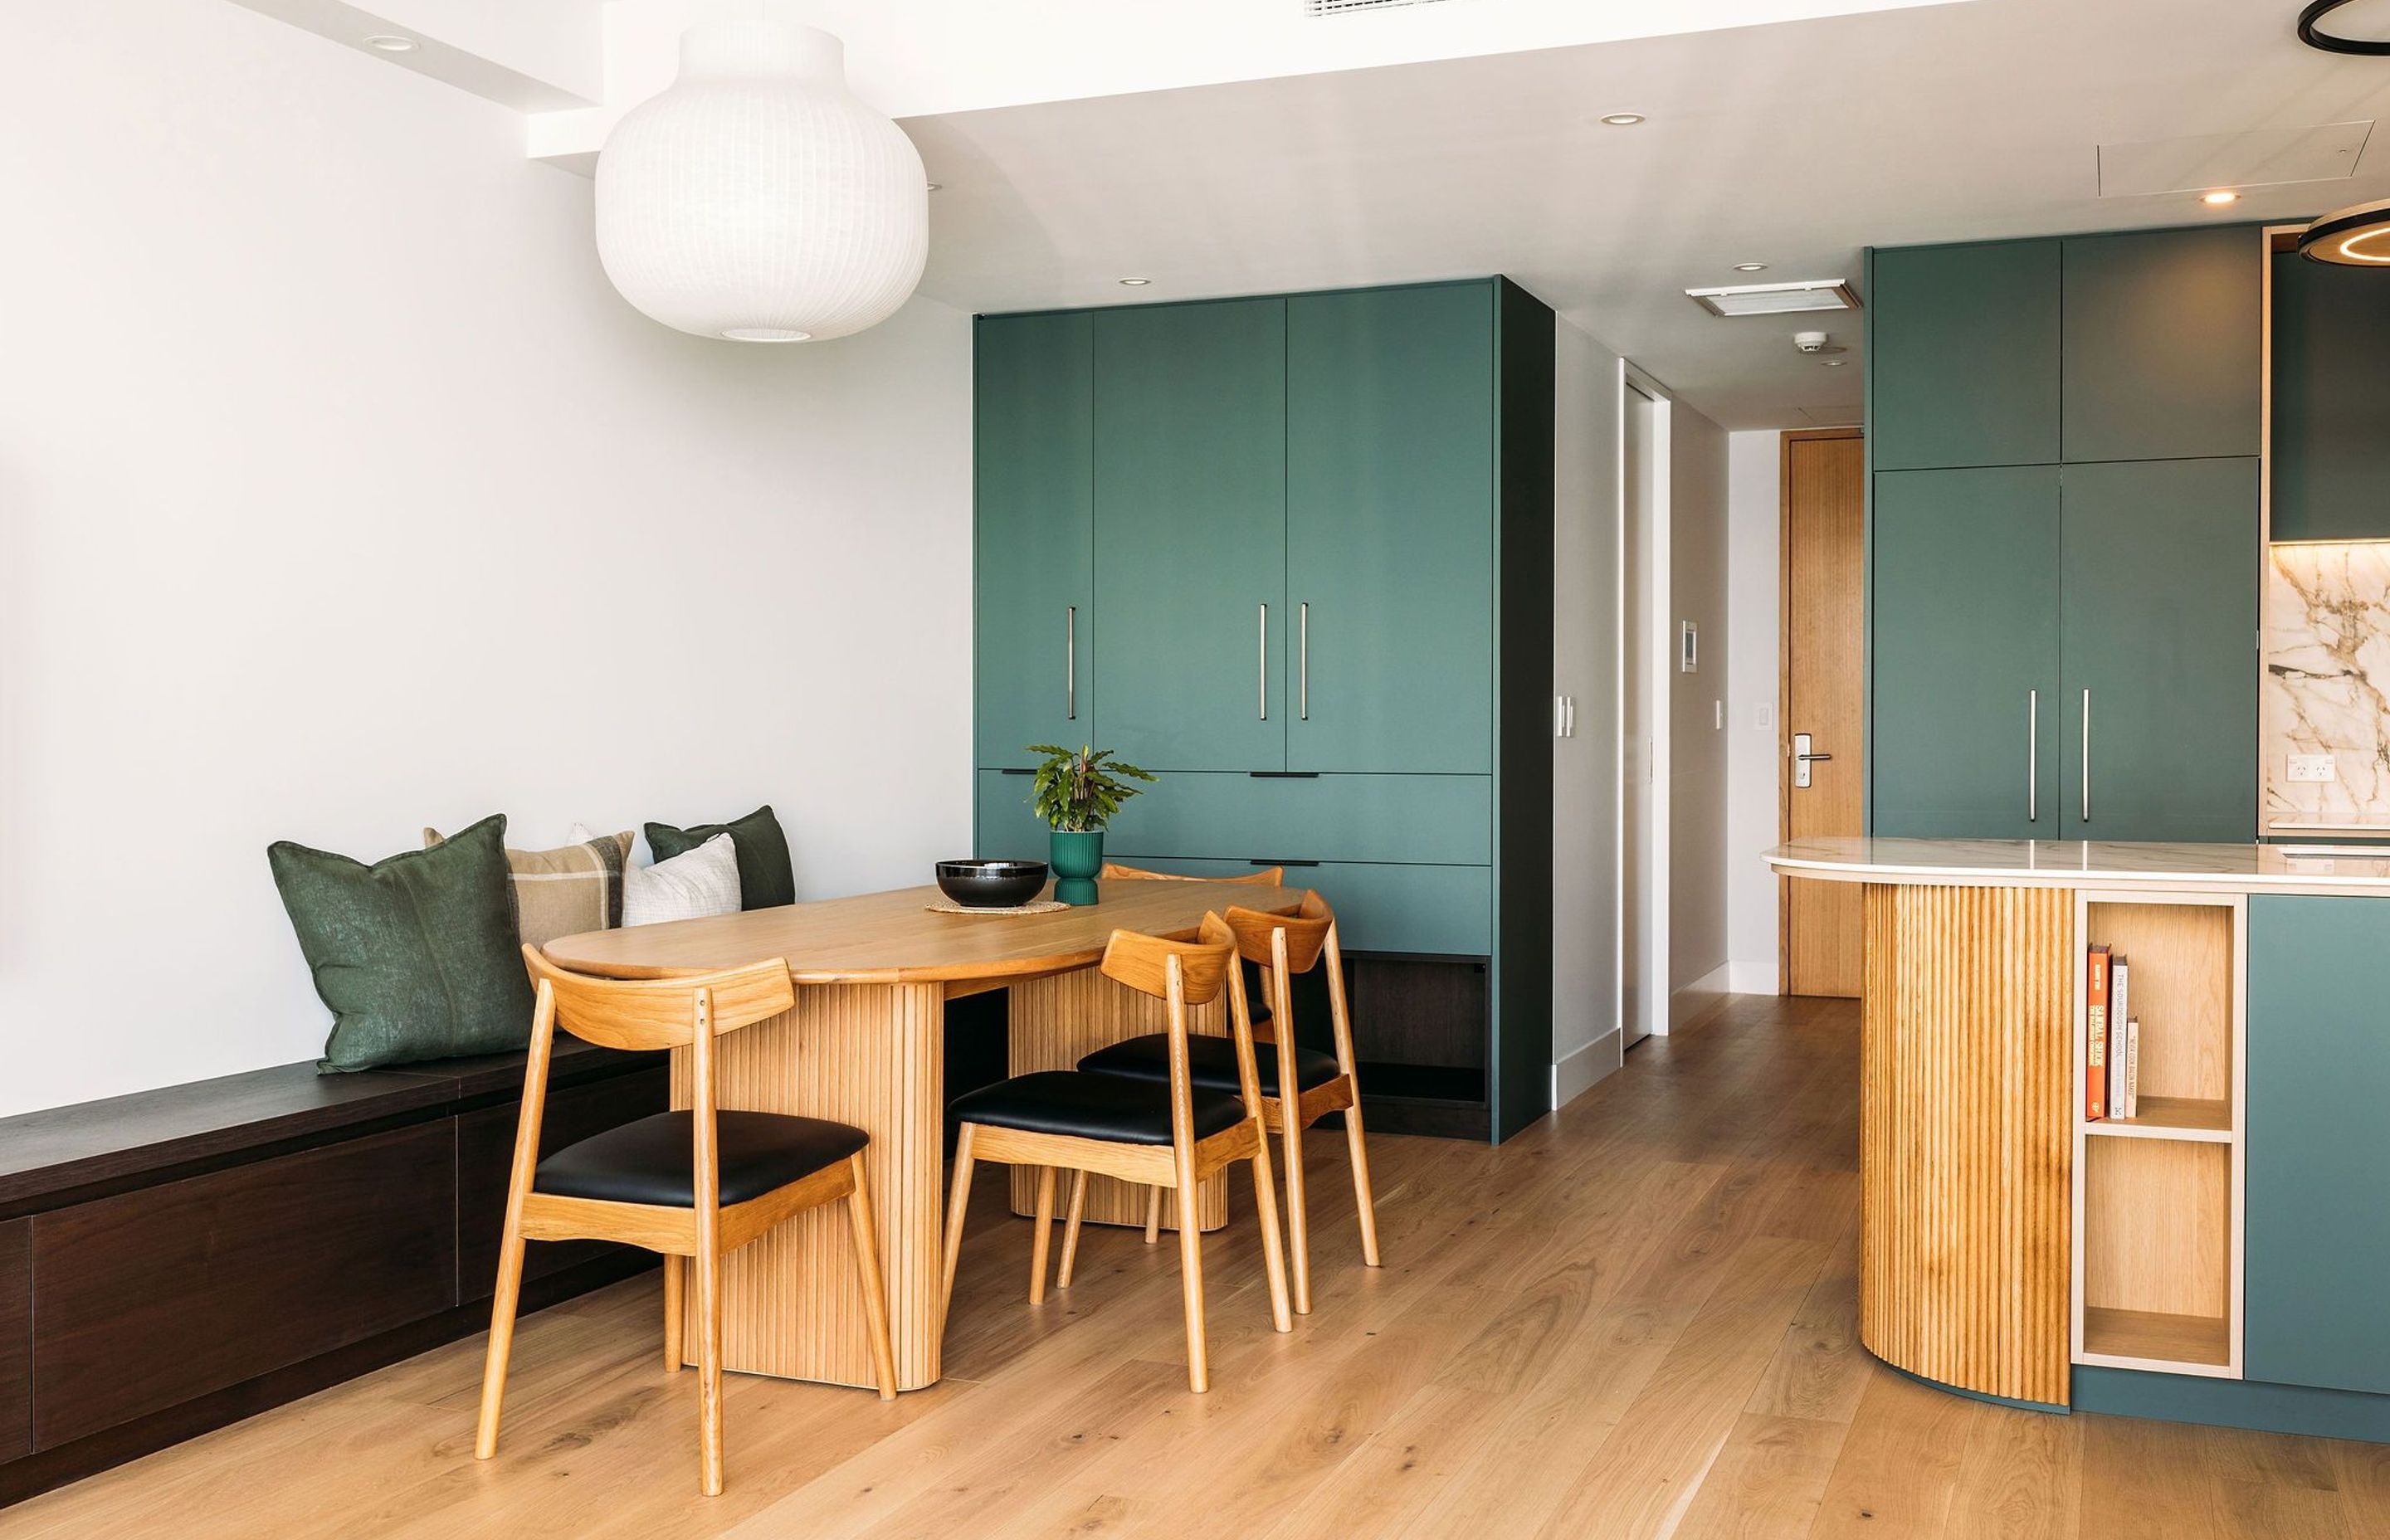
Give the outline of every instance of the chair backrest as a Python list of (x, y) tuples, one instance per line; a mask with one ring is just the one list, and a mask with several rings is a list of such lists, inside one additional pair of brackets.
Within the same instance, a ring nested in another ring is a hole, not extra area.
[(574, 973), (555, 967), (535, 948), (526, 943), (522, 951), (535, 988), (544, 988), (551, 995), (556, 1024), (578, 1038), (610, 1048), (647, 1051), (691, 1046), (695, 1043), (699, 996), (704, 994), (714, 1037), (789, 1011), (794, 1005), (794, 989), (786, 961), (777, 958), (734, 969), (655, 980), (612, 980)]
[(1150, 880), (1197, 882), (1226, 882), (1275, 887), (1283, 885), (1284, 870), (1283, 866), (1270, 866), (1249, 873), (1230, 876), (1199, 876), (1162, 872), (1106, 862), (1099, 871), (1099, 879), (1126, 880)]
[[(1306, 893), (1304, 908), (1308, 910), (1316, 902), (1319, 913), (1306, 913), (1301, 909), (1293, 916), (1274, 915), (1232, 905), (1226, 912), (1226, 923), (1235, 936), (1240, 954), (1245, 960), (1265, 968), (1283, 967), (1292, 974), (1306, 973), (1318, 964), (1336, 919), (1316, 893)], [(1285, 955), (1282, 960), (1277, 956), (1275, 936), (1283, 931)]]
[(1118, 930), (1111, 934), (1100, 967), (1102, 972), (1122, 985), (1156, 998), (1168, 999), (1168, 966), (1174, 957), (1179, 963), (1183, 1001), (1189, 1006), (1209, 1003), (1219, 995), (1231, 972), (1235, 953), (1233, 937), (1218, 916), (1206, 914), (1198, 942), (1189, 943)]

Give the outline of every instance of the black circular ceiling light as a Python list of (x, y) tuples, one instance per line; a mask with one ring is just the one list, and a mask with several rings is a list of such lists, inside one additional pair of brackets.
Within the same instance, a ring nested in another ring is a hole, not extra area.
[(2318, 26), (2324, 17), (2348, 4), (2352, 0), (2312, 0), (2300, 14), (2297, 23), (2297, 34), (2302, 42), (2321, 51), (2348, 55), (2370, 56), (2390, 56), (2390, 39), (2354, 39), (2323, 32)]

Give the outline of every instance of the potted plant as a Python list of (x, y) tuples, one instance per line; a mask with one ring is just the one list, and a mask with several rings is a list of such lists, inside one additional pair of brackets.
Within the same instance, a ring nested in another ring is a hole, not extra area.
[(1096, 876), (1101, 868), (1103, 830), (1123, 803), (1141, 790), (1126, 781), (1155, 782), (1156, 776), (1117, 759), (1111, 750), (1097, 751), (1086, 746), (1075, 751), (1053, 745), (1030, 746), (1028, 752), (1046, 756), (1034, 773), (1032, 800), (1035, 812), (1049, 827), (1049, 865), (1056, 878), (1055, 899), (1077, 906), (1097, 902)]

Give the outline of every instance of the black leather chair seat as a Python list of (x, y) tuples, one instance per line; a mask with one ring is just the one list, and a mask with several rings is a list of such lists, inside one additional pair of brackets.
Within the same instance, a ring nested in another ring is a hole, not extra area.
[[(665, 1207), (695, 1207), (692, 1114), (684, 1110), (651, 1115), (584, 1140), (547, 1156), (537, 1167), (532, 1190), (546, 1195)], [(721, 1204), (727, 1206), (755, 1199), (848, 1158), (868, 1145), (865, 1131), (834, 1122), (785, 1114), (725, 1110), (716, 1112)]]
[[(1137, 1036), (1099, 1049), (1077, 1061), (1080, 1071), (1147, 1081), (1167, 1082), (1169, 1037), (1166, 1032)], [(1198, 1089), (1229, 1095), (1242, 1094), (1232, 1038), (1196, 1035), (1189, 1038), (1190, 1083)], [(1304, 1091), (1333, 1080), (1341, 1072), (1333, 1055), (1297, 1046), (1292, 1053), (1298, 1085)], [(1254, 1051), (1258, 1083), (1265, 1096), (1279, 1096), (1279, 1045), (1256, 1043)]]
[[(1017, 1076), (967, 1095), (953, 1102), (951, 1111), (957, 1120), (1025, 1132), (1070, 1136), (1119, 1143), (1166, 1147), (1172, 1140), (1168, 1085), (1111, 1075), (1050, 1070)], [(1240, 1098), (1198, 1089), (1191, 1094), (1193, 1133), (1199, 1140), (1229, 1129), (1249, 1115)]]

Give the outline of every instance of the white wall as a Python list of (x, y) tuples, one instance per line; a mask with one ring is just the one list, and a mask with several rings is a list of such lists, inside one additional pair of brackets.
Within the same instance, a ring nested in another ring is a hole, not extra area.
[(1728, 604), (1735, 617), (1729, 662), (1726, 895), (1731, 987), (1737, 993), (1774, 994), (1778, 988), (1778, 880), (1767, 870), (1758, 853), (1778, 842), (1780, 739), (1774, 719), (1779, 695), (1780, 505), (1779, 494), (1780, 435), (1772, 430), (1729, 434), (1728, 516)]
[(729, 817), (768, 800), (781, 811), (808, 896), (895, 885), (969, 844), (969, 320), (926, 302), (858, 339), (801, 349), (744, 348), (682, 336), (637, 316), (607, 288), (591, 247), (589, 182), (521, 160), (520, 120), (505, 109), (218, 0), (14, 6), (0, 80), (11, 131), (0, 142), (0, 1114), (313, 1057), (327, 1027), (268, 875), (263, 847), (281, 836), (371, 858), (500, 809), (521, 845), (558, 843), (574, 819), (605, 828)]
[(1554, 742), (1554, 1013), (1555, 1106), (1562, 1105), (1620, 1067), (1618, 835), (1621, 468), (1620, 419), (1623, 381), (1620, 359), (1563, 317), (1556, 322), (1555, 691), (1575, 701), (1575, 729)]
[[(1674, 1025), (1699, 1012), (1727, 982), (1727, 734), (1717, 725), (1716, 704), (1728, 696), (1732, 652), (1728, 563), (1728, 434), (1679, 399), (1672, 406), (1670, 443), (1670, 622), (1667, 628), (1670, 674), (1670, 1020)], [(1697, 672), (1682, 673), (1676, 659), (1681, 623), (1688, 620), (1698, 625)]]

